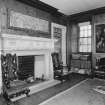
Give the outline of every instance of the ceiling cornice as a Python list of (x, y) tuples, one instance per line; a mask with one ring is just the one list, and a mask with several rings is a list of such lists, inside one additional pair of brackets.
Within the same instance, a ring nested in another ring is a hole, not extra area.
[(99, 8), (87, 11), (78, 13), (77, 14), (69, 15), (68, 18), (70, 21), (80, 22), (83, 21), (88, 21), (86, 20), (91, 21), (92, 20), (92, 16), (95, 15), (96, 15), (100, 14), (105, 13), (105, 7), (100, 7), (102, 8)]
[(57, 12), (59, 10), (55, 8), (44, 3), (38, 0), (15, 0), (25, 4), (29, 5), (34, 7), (45, 11), (47, 12), (51, 11), (49, 12), (53, 11), (51, 12)]
[(67, 16), (63, 14), (64, 13), (59, 12), (57, 8), (55, 8), (41, 1), (37, 0), (16, 0), (16, 1), (26, 4), (35, 8), (37, 8), (41, 10), (45, 11), (55, 16)]

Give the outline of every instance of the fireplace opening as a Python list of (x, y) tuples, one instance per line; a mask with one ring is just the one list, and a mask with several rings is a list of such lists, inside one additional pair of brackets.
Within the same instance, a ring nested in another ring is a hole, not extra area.
[(32, 55), (18, 56), (18, 68), (17, 72), (18, 80), (26, 81), (30, 81), (31, 79), (32, 82), (36, 80), (46, 80), (46, 66), (45, 59), (45, 55), (44, 54), (42, 55)]
[(17, 72), (18, 76), (18, 79), (21, 80), (25, 80), (29, 78), (30, 77), (34, 77), (34, 65), (35, 57), (33, 55), (29, 56), (31, 55), (27, 56), (18, 56), (18, 74)]

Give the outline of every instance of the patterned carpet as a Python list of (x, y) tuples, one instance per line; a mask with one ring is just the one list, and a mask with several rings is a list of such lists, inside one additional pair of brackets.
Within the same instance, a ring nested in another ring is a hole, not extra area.
[(96, 91), (94, 91), (94, 89), (96, 86), (100, 86), (101, 85), (105, 86), (105, 82), (104, 80), (94, 79), (88, 79), (84, 81), (83, 81), (72, 88), (69, 89), (64, 92), (63, 92), (58, 95), (57, 95), (50, 99), (40, 104), (41, 105), (105, 105), (105, 94), (102, 94)]

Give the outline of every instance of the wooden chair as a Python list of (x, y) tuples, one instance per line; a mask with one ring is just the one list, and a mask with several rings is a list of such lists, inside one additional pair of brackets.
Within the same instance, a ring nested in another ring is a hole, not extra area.
[(62, 83), (64, 79), (65, 80), (69, 79), (70, 70), (69, 69), (67, 65), (65, 66), (64, 66), (62, 61), (60, 59), (60, 55), (57, 53), (52, 53), (53, 69), (54, 69), (54, 79), (57, 79), (61, 80)]
[(17, 57), (15, 53), (14, 55), (7, 53), (9, 54), (3, 55), (2, 53), (1, 58), (1, 62), (2, 72), (3, 86), (3, 94), (4, 98), (9, 102), (6, 104), (10, 104), (9, 103), (14, 101), (12, 100), (18, 99), (18, 97), (21, 97), (19, 96), (26, 94), (24, 95), (28, 96), (30, 91), (29, 88), (25, 87), (26, 88), (20, 87), (20, 86), (26, 83), (23, 81), (18, 80), (17, 71)]

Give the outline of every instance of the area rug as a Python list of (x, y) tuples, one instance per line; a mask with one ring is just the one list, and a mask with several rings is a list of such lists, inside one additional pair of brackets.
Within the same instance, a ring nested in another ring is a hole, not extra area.
[(40, 104), (38, 105), (105, 105), (105, 94), (102, 94), (96, 91), (94, 91), (94, 87), (102, 85), (105, 85), (105, 81), (104, 80), (94, 79), (89, 79), (85, 80), (74, 86), (75, 87), (70, 88), (67, 90), (47, 100)]
[(105, 86), (100, 85), (102, 86), (97, 86), (94, 88), (92, 89), (102, 94), (105, 94)]

